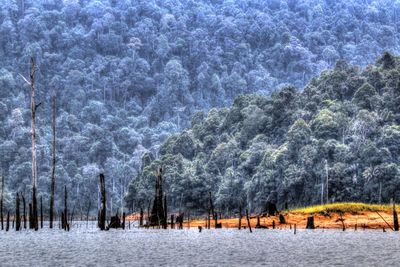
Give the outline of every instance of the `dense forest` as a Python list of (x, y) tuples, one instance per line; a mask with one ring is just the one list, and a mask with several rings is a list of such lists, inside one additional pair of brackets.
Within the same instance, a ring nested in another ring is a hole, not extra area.
[(400, 59), (386, 53), (373, 65), (368, 65), (364, 70), (340, 60), (333, 70), (324, 71), (321, 75), (311, 80), (302, 92), (291, 86), (276, 91), (269, 97), (258, 95), (242, 95), (237, 97), (230, 108), (212, 109), (207, 113), (200, 112), (193, 116), (192, 127), (180, 134), (169, 137), (160, 147), (160, 157), (154, 160), (149, 153), (144, 158), (142, 173), (130, 183), (127, 203), (144, 206), (152, 199), (154, 183), (154, 171), (157, 166), (165, 166), (164, 180), (170, 203), (176, 208), (198, 210), (205, 213), (208, 203), (208, 191), (212, 192), (216, 207), (223, 212), (237, 211), (240, 205), (248, 205), (254, 212), (262, 209), (267, 201), (274, 202), (283, 208), (287, 203), (290, 207), (338, 201), (388, 202), (392, 199), (400, 201)]
[[(333, 67), (337, 60), (343, 59), (363, 67), (372, 62), (385, 50), (400, 53), (398, 36), (400, 1), (340, 0), (259, 0), (213, 1), (173, 0), (169, 1), (93, 0), (0, 0), (0, 172), (5, 178), (6, 201), (8, 206), (12, 205), (12, 194), (19, 192), (27, 196), (31, 186), (30, 129), (29, 90), (20, 75), (28, 75), (30, 57), (35, 56), (38, 65), (37, 100), (41, 104), (37, 112), (39, 193), (47, 204), (51, 172), (51, 94), (57, 90), (57, 191), (60, 197), (64, 185), (68, 187), (70, 198), (78, 211), (91, 203), (94, 210), (98, 201), (98, 174), (104, 171), (111, 196), (108, 201), (111, 210), (120, 207), (129, 181), (133, 178), (127, 204), (131, 207), (133, 197), (139, 205), (149, 197), (144, 179), (149, 173), (148, 163), (156, 164), (161, 152), (163, 162), (169, 159), (182, 165), (174, 178), (168, 177), (169, 193), (175, 204), (201, 206), (205, 190), (213, 190), (222, 208), (232, 196), (231, 206), (243, 199), (260, 204), (274, 187), (279, 201), (286, 197), (291, 204), (315, 202), (318, 197), (317, 182), (305, 180), (321, 179), (322, 163), (318, 161), (310, 173), (303, 156), (293, 152), (322, 156), (320, 140), (331, 140), (327, 146), (344, 150), (343, 155), (360, 150), (353, 148), (355, 140), (338, 140), (343, 122), (336, 122), (336, 112), (362, 125), (364, 119), (373, 119), (375, 124), (365, 124), (379, 130), (373, 133), (367, 132), (363, 139), (372, 140), (379, 151), (387, 146), (378, 141), (386, 133), (396, 135), (396, 126), (390, 126), (388, 120), (393, 120), (383, 107), (397, 114), (389, 105), (396, 98), (386, 97), (386, 88), (392, 88), (388, 76), (390, 72), (379, 66), (372, 68), (377, 82), (370, 80), (368, 69), (360, 73), (350, 66), (348, 72), (334, 70), (335, 78), (329, 72), (308, 84), (303, 93), (296, 92), (288, 83), (300, 89), (323, 70)], [(345, 159), (327, 158), (331, 173), (349, 172), (358, 181), (356, 186), (345, 185), (343, 192), (330, 192), (333, 201), (348, 198), (350, 194), (366, 200), (376, 200), (377, 162), (370, 163), (372, 177), (367, 191), (360, 189), (365, 168), (374, 157), (365, 159), (357, 154)], [(375, 90), (377, 105), (360, 114), (350, 96), (365, 79)], [(291, 131), (309, 125), (310, 137), (306, 146), (310, 151), (292, 147), (287, 139)], [(232, 108), (216, 110), (231, 105), (237, 95), (250, 93), (267, 96), (273, 92), (273, 98), (242, 96), (236, 99)], [(265, 150), (282, 162), (279, 168), (269, 165)], [(313, 125), (315, 118), (334, 120), (332, 125), (318, 126)], [(182, 138), (194, 143), (192, 149), (176, 148)], [(160, 145), (167, 137), (190, 127), (192, 120), (192, 128)], [(386, 201), (390, 196), (386, 184), (381, 197)], [(296, 101), (290, 107), (284, 105), (292, 96)], [(165, 167), (170, 174), (174, 172), (172, 163)], [(203, 179), (215, 179), (205, 187)], [(230, 156), (222, 154), (225, 150), (235, 152)], [(342, 82), (349, 74), (354, 80)], [(208, 116), (197, 113), (211, 110)], [(281, 177), (286, 178), (284, 185), (279, 183)], [(58, 208), (62, 198), (56, 197)], [(331, 127), (332, 134), (324, 127)]]

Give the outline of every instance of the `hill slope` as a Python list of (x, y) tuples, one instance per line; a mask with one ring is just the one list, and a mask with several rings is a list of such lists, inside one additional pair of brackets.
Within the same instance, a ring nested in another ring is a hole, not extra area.
[(160, 158), (152, 161), (150, 154), (144, 157), (142, 173), (131, 182), (126, 200), (130, 203), (143, 204), (151, 199), (153, 188), (153, 172), (158, 165), (165, 165), (165, 187), (173, 207), (185, 206), (191, 208), (206, 207), (208, 190), (214, 194), (216, 204), (223, 212), (237, 209), (241, 202), (248, 204), (253, 211), (262, 208), (266, 201), (275, 201), (278, 205), (303, 206), (318, 203), (322, 200), (337, 201), (388, 202), (392, 198), (399, 201), (400, 177), (399, 173), (400, 137), (400, 60), (386, 53), (373, 65), (368, 66), (363, 70), (339, 60), (334, 70), (326, 71), (314, 79), (300, 92), (291, 86), (273, 93), (271, 97), (256, 95), (238, 96), (230, 108), (212, 109), (208, 114), (198, 113), (193, 118), (191, 128), (166, 140), (160, 148)]

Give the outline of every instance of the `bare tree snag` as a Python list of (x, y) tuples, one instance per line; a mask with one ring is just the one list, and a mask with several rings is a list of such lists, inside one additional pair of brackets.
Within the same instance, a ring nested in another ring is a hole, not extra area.
[(164, 196), (164, 219), (163, 228), (166, 229), (167, 229), (167, 225), (168, 227), (167, 222), (167, 198), (165, 194)]
[(4, 177), (1, 172), (0, 175), (1, 173), (1, 189), (0, 206), (0, 214), (1, 226), (1, 230), (4, 230), (4, 223), (3, 210), (4, 188)]
[(31, 130), (32, 152), (32, 228), (38, 231), (38, 221), (37, 202), (36, 198), (37, 184), (37, 167), (36, 144), (36, 111), (40, 103), (38, 105), (36, 104), (35, 87), (35, 81), (36, 69), (37, 69), (35, 60), (32, 56), (31, 61), (30, 79), (29, 81), (21, 75), (25, 81), (31, 88)]
[(143, 226), (143, 218), (144, 214), (142, 206), (140, 209), (140, 215), (139, 226)]
[(393, 217), (394, 227), (394, 231), (399, 231), (399, 225), (397, 212), (395, 206), (394, 202), (393, 205)]
[(57, 92), (53, 91), (52, 98), (52, 164), (51, 181), (50, 200), (49, 221), (49, 228), (53, 228), (53, 223), (54, 217), (53, 219), (54, 211), (54, 203), (55, 185), (55, 181), (56, 159), (56, 93)]
[(68, 200), (67, 187), (65, 184), (64, 189), (64, 207), (63, 218), (63, 222), (64, 230), (69, 231), (68, 214)]
[(174, 229), (175, 228), (174, 221), (174, 214), (171, 214), (171, 229)]
[(252, 232), (251, 225), (249, 216), (248, 211), (248, 209), (246, 209), (246, 216), (248, 225), (250, 232), (251, 234)]
[(150, 226), (160, 226), (160, 225), (164, 226), (166, 221), (163, 204), (163, 192), (162, 185), (163, 181), (162, 178), (163, 170), (160, 166), (156, 172), (155, 194), (153, 205), (150, 217)]
[(6, 231), (9, 231), (9, 227), (10, 219), (9, 210), (7, 213), (6, 227)]
[(105, 178), (103, 174), (100, 174), (100, 182), (101, 200), (101, 204), (99, 214), (99, 226), (100, 230), (105, 230), (106, 218), (106, 193), (105, 182)]
[(88, 207), (86, 215), (86, 219), (87, 221), (86, 226), (88, 229), (89, 219), (89, 215), (91, 206), (91, 202), (89, 198), (89, 200)]
[(42, 229), (43, 227), (43, 208), (42, 195), (40, 198), (40, 223)]
[(25, 198), (23, 194), (20, 195), (22, 195), (23, 209), (23, 217), (24, 225), (24, 229), (26, 229), (27, 225), (26, 210), (26, 205)]
[(29, 228), (32, 229), (34, 228), (33, 221), (32, 205), (32, 203), (29, 203)]
[(280, 224), (286, 224), (286, 222), (285, 218), (283, 214), (280, 214), (279, 216), (279, 220)]
[(242, 212), (242, 204), (240, 204), (239, 209), (239, 218), (238, 229), (241, 230), (241, 226)]
[(19, 231), (21, 227), (19, 226), (21, 226), (20, 219), (21, 219), (20, 214), (20, 200), (18, 192), (16, 195), (16, 211), (15, 215), (16, 225), (16, 231)]

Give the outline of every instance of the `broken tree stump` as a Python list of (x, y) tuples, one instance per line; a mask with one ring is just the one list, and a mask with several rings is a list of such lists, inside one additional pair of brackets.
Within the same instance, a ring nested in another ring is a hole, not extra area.
[(279, 220), (280, 224), (286, 224), (286, 222), (285, 218), (283, 214), (280, 214), (279, 216)]
[(266, 206), (265, 210), (267, 214), (268, 218), (270, 216), (275, 216), (278, 212), (276, 205), (277, 204), (268, 201), (266, 204)]
[(314, 222), (314, 218), (313, 216), (309, 216), (307, 219), (307, 222), (306, 229), (315, 229)]
[(118, 212), (115, 216), (111, 216), (110, 222), (108, 226), (107, 225), (106, 230), (108, 230), (112, 228), (115, 229), (122, 228), (122, 224), (120, 219), (118, 215)]

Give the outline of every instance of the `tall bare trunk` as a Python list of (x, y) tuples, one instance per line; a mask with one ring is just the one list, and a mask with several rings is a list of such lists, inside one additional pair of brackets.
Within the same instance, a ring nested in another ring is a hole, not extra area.
[(101, 230), (105, 230), (106, 212), (106, 195), (105, 182), (105, 178), (103, 174), (100, 174), (100, 182), (101, 200), (101, 205), (99, 215), (99, 227)]
[(49, 221), (50, 219), (49, 226), (51, 228), (53, 228), (54, 203), (55, 185), (55, 179), (56, 159), (56, 94), (54, 90), (52, 98), (52, 133), (53, 137), (52, 142), (52, 164), (51, 185), (50, 206), (49, 217)]
[(21, 217), (20, 216), (20, 200), (19, 195), (17, 192), (16, 199), (16, 211), (15, 215), (16, 225), (16, 231), (19, 231), (21, 227), (19, 226), (21, 225), (20, 222)]
[(1, 191), (0, 206), (0, 214), (1, 226), (1, 230), (5, 229), (4, 228), (4, 224), (3, 207), (3, 203), (4, 187), (4, 177), (1, 173), (1, 183), (2, 183), (1, 187)]

